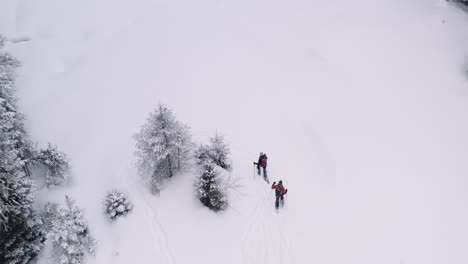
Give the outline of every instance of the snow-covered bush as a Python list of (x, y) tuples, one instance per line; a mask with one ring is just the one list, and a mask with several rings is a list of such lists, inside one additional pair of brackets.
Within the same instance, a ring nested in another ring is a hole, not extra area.
[(80, 209), (75, 205), (75, 201), (66, 196), (66, 208), (60, 208), (57, 213), (50, 221), (50, 230), (47, 236), (52, 242), (55, 256), (60, 264), (78, 264), (83, 263), (85, 252), (94, 253), (95, 245), (95, 240), (90, 236), (86, 220), (84, 218)]
[(202, 165), (208, 160), (212, 162), (216, 165), (224, 169), (228, 170), (232, 170), (232, 164), (229, 158), (230, 150), (228, 146), (225, 142), (223, 136), (216, 134), (214, 137), (210, 138), (210, 145), (200, 145), (195, 153), (195, 157), (197, 161), (198, 165)]
[(143, 175), (151, 175), (151, 181), (152, 189), (158, 189), (158, 185), (165, 179), (172, 177), (182, 170), (190, 158), (190, 154), (193, 146), (189, 132), (189, 128), (178, 121), (172, 111), (161, 103), (156, 110), (152, 112), (138, 134), (135, 135), (136, 143), (136, 154), (138, 158), (138, 163), (140, 171)]
[(56, 146), (49, 143), (47, 148), (40, 151), (36, 159), (39, 163), (45, 167), (46, 171), (46, 183), (49, 188), (62, 185), (66, 182), (69, 177), (69, 173), (70, 167), (69, 160), (66, 154), (58, 150)]
[(15, 92), (15, 73), (19, 63), (14, 57), (7, 53), (1, 51), (7, 39), (0, 35), (0, 264), (23, 264), (28, 262), (36, 256), (42, 247), (44, 238), (40, 218), (32, 206), (35, 198), (32, 182), (28, 174), (27, 165), (32, 158), (34, 152), (23, 122), (24, 118), (17, 108)]
[(105, 203), (106, 212), (111, 220), (115, 220), (116, 218), (124, 215), (129, 213), (133, 209), (132, 205), (129, 201), (127, 195), (122, 192), (118, 190), (113, 190), (109, 192), (108, 192), (106, 196)]
[(223, 210), (227, 207), (228, 203), (225, 193), (225, 187), (223, 179), (220, 176), (220, 172), (218, 168), (210, 161), (206, 161), (200, 165), (199, 171), (200, 175), (195, 185), (197, 197), (202, 203), (204, 205), (210, 209), (216, 212)]

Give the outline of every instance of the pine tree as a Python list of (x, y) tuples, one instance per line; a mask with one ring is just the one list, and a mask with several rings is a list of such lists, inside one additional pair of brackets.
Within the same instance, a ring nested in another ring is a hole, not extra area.
[(220, 173), (216, 169), (215, 164), (208, 160), (203, 163), (200, 168), (200, 175), (196, 184), (196, 191), (198, 199), (202, 202), (203, 205), (216, 212), (223, 210), (227, 207), (228, 203), (224, 190), (223, 182), (220, 177)]
[(86, 220), (84, 218), (80, 209), (75, 205), (75, 201), (66, 196), (66, 208), (62, 208), (58, 210), (58, 214), (56, 216), (52, 216), (50, 230), (47, 236), (52, 242), (56, 258), (60, 264), (78, 264), (83, 263), (85, 252), (94, 253), (95, 244), (95, 240), (90, 236)]
[[(2, 198), (2, 202), (0, 205), (0, 226), (5, 227), (9, 215), (20, 215), (22, 210), (27, 210), (33, 200), (32, 189), (32, 182), (25, 177), (24, 169), (29, 157), (31, 146), (25, 130), (23, 126), (23, 116), (16, 110), (16, 100), (14, 96), (14, 71), (19, 65), (18, 61), (6, 53), (0, 53), (0, 151), (0, 194)], [(2, 48), (6, 40), (0, 34), (0, 48)]]
[(49, 143), (47, 148), (40, 151), (37, 157), (37, 161), (46, 168), (46, 184), (48, 188), (62, 185), (68, 180), (70, 167), (68, 158), (65, 153), (58, 150), (56, 146)]
[(109, 192), (108, 192), (106, 196), (105, 203), (106, 212), (111, 220), (114, 220), (119, 217), (127, 214), (131, 211), (133, 207), (131, 203), (129, 201), (127, 195), (122, 192), (118, 190), (113, 190)]
[(223, 136), (216, 134), (214, 137), (210, 138), (210, 145), (200, 145), (195, 153), (195, 156), (199, 165), (201, 165), (208, 160), (212, 161), (216, 165), (226, 170), (232, 170), (232, 164), (229, 158), (230, 150), (228, 146), (225, 142)]
[(189, 133), (189, 128), (178, 121), (170, 108), (160, 104), (156, 110), (152, 112), (146, 122), (142, 127), (139, 133), (135, 136), (137, 149), (136, 153), (138, 158), (139, 169), (142, 174), (151, 174), (151, 181), (152, 187), (157, 187), (165, 179), (171, 178), (182, 170), (185, 166), (190, 157), (190, 153), (193, 145)]
[(45, 235), (42, 231), (43, 228), (41, 219), (37, 216), (35, 211), (32, 211), (31, 218), (29, 220), (22, 218), (17, 219), (9, 224), (9, 232), (3, 233), (0, 239), (0, 243), (2, 246), (0, 258), (0, 263), (11, 264), (24, 264), (29, 263), (32, 259), (36, 257), (42, 248), (45, 240)]
[[(0, 128), (2, 132), (0, 135), (0, 146), (4, 160), (0, 165), (6, 170), (12, 170), (20, 167), (20, 169), (25, 170), (28, 162), (33, 158), (35, 154), (23, 124), (24, 116), (17, 110), (17, 106), (15, 94), (15, 71), (20, 65), (18, 61), (8, 53), (0, 52)], [(2, 49), (6, 40), (3, 36), (0, 35), (0, 50)]]
[(44, 207), (44, 208), (41, 212), (41, 216), (43, 221), (44, 231), (48, 233), (49, 232), (50, 232), (52, 227), (52, 223), (53, 219), (55, 219), (59, 213), (59, 205), (56, 203), (47, 202)]
[[(0, 263), (11, 264), (26, 263), (36, 256), (42, 247), (44, 238), (41, 228), (41, 220), (32, 206), (34, 199), (33, 185), (29, 176), (28, 163), (34, 157), (34, 152), (23, 124), (24, 117), (17, 109), (15, 94), (15, 71), (20, 63), (8, 53), (0, 52), (0, 246)], [(4, 46), (6, 39), (0, 35), (0, 50)]]

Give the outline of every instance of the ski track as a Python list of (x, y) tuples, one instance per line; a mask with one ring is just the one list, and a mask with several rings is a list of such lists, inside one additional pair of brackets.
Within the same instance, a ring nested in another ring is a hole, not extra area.
[(144, 214), (151, 233), (151, 237), (153, 241), (153, 248), (159, 255), (158, 257), (159, 263), (176, 264), (175, 258), (169, 245), (167, 234), (165, 230), (160, 221), (155, 209), (151, 204), (149, 194), (139, 191), (133, 180), (130, 180), (130, 184), (128, 178), (131, 175), (123, 175), (122, 180), (124, 184), (123, 186), (127, 186), (133, 191), (130, 193), (136, 194), (135, 197), (139, 205), (143, 206), (142, 210)]
[[(242, 241), (242, 248), (241, 257), (242, 263), (255, 263), (255, 262), (252, 258), (248, 257), (248, 253), (246, 256), (246, 252), (247, 254), (250, 246), (248, 242), (249, 236), (252, 232), (255, 225), (258, 221), (259, 214), (258, 213), (260, 202), (261, 201), (257, 201), (256, 205), (253, 212), (251, 213), (249, 218), (252, 219), (245, 233), (244, 234)], [(254, 240), (250, 240), (249, 242), (254, 242), (252, 243), (258, 242)], [(252, 245), (255, 246), (257, 245)]]
[(260, 263), (269, 264), (275, 263), (288, 264), (292, 263), (290, 251), (290, 243), (287, 234), (283, 228), (285, 224), (281, 219), (281, 213), (283, 213), (281, 209), (278, 213), (274, 211), (274, 196), (268, 187), (263, 185), (263, 180), (260, 185), (258, 184), (257, 188), (261, 189), (258, 193), (258, 199), (253, 211), (250, 215), (251, 220), (244, 234), (242, 241), (242, 250), (241, 255), (242, 263), (247, 263), (256, 264)]
[(174, 256), (171, 252), (169, 245), (167, 241), (167, 235), (159, 221), (158, 217), (151, 206), (147, 200), (146, 203), (147, 210), (144, 211), (147, 217), (147, 221), (149, 222), (151, 232), (153, 240), (156, 238), (158, 240), (153, 242), (153, 247), (163, 255), (165, 255), (165, 259), (168, 260), (162, 263), (175, 264)]

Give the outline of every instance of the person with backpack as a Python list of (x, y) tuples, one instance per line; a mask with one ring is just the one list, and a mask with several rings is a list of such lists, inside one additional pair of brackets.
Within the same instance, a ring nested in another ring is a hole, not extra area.
[(257, 171), (258, 175), (261, 175), (261, 168), (263, 168), (263, 176), (265, 180), (265, 181), (269, 182), (267, 177), (267, 173), (266, 169), (267, 165), (267, 161), (268, 157), (267, 157), (266, 153), (260, 152), (260, 155), (257, 163), (254, 162), (255, 165), (257, 165)]
[(276, 198), (275, 203), (275, 207), (277, 211), (279, 209), (280, 201), (282, 208), (284, 205), (284, 196), (287, 192), (288, 191), (283, 185), (283, 183), (281, 179), (277, 185), (274, 181), (271, 187), (271, 188), (275, 190), (275, 196)]

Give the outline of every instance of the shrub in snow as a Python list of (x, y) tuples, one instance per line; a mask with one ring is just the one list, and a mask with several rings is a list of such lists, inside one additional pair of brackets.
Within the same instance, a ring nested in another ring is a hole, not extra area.
[(200, 175), (195, 184), (197, 197), (201, 201), (203, 205), (216, 212), (223, 210), (227, 207), (228, 203), (225, 193), (225, 187), (223, 183), (223, 179), (220, 177), (220, 173), (212, 162), (208, 161), (201, 164), (200, 169)]
[(7, 39), (0, 35), (0, 264), (20, 264), (27, 263), (37, 255), (42, 247), (44, 239), (40, 218), (32, 206), (34, 199), (33, 185), (28, 173), (27, 165), (33, 156), (34, 152), (23, 122), (24, 118), (17, 108), (15, 92), (15, 72), (20, 63), (11, 55), (1, 51)]
[(113, 190), (109, 192), (108, 192), (105, 200), (105, 204), (106, 212), (111, 220), (115, 220), (116, 218), (124, 215), (129, 213), (132, 209), (132, 205), (129, 201), (127, 195), (126, 195), (122, 192), (117, 190)]
[(152, 112), (138, 134), (135, 136), (139, 169), (142, 174), (151, 174), (151, 179), (152, 189), (158, 190), (157, 186), (165, 179), (170, 178), (180, 172), (189, 160), (193, 144), (192, 144), (189, 132), (189, 128), (178, 121), (172, 111), (161, 103), (156, 110)]
[(210, 138), (210, 145), (200, 145), (196, 151), (195, 156), (198, 164), (201, 165), (207, 161), (211, 161), (216, 165), (222, 168), (227, 170), (231, 170), (232, 164), (229, 158), (230, 150), (228, 146), (224, 141), (224, 137), (218, 134), (217, 133), (214, 137)]
[(75, 205), (75, 201), (66, 196), (66, 208), (62, 208), (58, 209), (57, 214), (50, 219), (50, 230), (47, 236), (52, 242), (55, 256), (60, 264), (78, 264), (83, 263), (85, 252), (94, 253), (95, 241), (89, 234), (87, 223), (82, 214), (81, 210)]
[(64, 184), (69, 177), (69, 171), (70, 169), (69, 160), (66, 155), (66, 154), (58, 150), (57, 147), (49, 143), (47, 148), (40, 151), (36, 159), (46, 168), (46, 183), (49, 188), (55, 186), (59, 186)]

